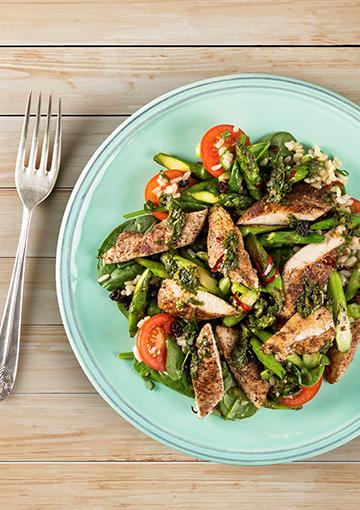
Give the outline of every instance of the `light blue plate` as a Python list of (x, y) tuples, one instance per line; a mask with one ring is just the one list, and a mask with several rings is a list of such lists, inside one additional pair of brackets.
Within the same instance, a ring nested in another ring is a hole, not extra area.
[(355, 360), (346, 376), (337, 385), (324, 384), (318, 396), (300, 412), (261, 410), (253, 417), (244, 421), (226, 422), (213, 415), (201, 421), (190, 411), (193, 401), (159, 385), (152, 393), (146, 390), (143, 382), (134, 372), (130, 362), (117, 360), (116, 352), (131, 350), (132, 344), (127, 332), (127, 323), (96, 281), (96, 253), (98, 246), (110, 230), (122, 221), (122, 214), (142, 207), (144, 185), (158, 169), (151, 156), (160, 151), (177, 154), (194, 160), (194, 149), (204, 132), (212, 125), (223, 123), (237, 124), (247, 132), (253, 140), (271, 131), (284, 130), (292, 132), (297, 139), (307, 144), (317, 144), (331, 154), (337, 155), (351, 174), (350, 192), (360, 197), (360, 108), (339, 95), (311, 84), (291, 79), (267, 75), (240, 75), (222, 77), (193, 84), (165, 95), (145, 106), (114, 131), (91, 158), (78, 181), (69, 201), (62, 223), (57, 250), (57, 292), (62, 317), (69, 340), (77, 358), (94, 387), (119, 414), (148, 435), (187, 454), (217, 462), (254, 465), (287, 462), (321, 454), (347, 442), (360, 433), (360, 383), (359, 358)]

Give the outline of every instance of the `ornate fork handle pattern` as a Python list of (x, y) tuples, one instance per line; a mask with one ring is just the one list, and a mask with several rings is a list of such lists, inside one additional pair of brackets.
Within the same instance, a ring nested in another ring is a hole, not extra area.
[(21, 321), (25, 267), (28, 238), (32, 214), (35, 208), (50, 195), (56, 181), (60, 165), (62, 128), (61, 115), (61, 97), (58, 103), (58, 112), (53, 144), (50, 143), (51, 134), (52, 104), (51, 94), (49, 97), (44, 135), (41, 144), (39, 139), (41, 116), (41, 94), (39, 94), (37, 105), (37, 111), (30, 150), (26, 159), (29, 121), (31, 110), (31, 92), (27, 104), (17, 157), (15, 175), (16, 187), (20, 198), (23, 204), (23, 217), (18, 247), (0, 328), (0, 401), (9, 395), (15, 383), (18, 363), (20, 344)]
[(18, 362), (20, 342), (21, 319), (26, 255), (32, 212), (24, 206), (22, 224), (17, 252), (12, 274), (0, 329), (0, 400), (4, 399), (12, 390), (16, 376)]

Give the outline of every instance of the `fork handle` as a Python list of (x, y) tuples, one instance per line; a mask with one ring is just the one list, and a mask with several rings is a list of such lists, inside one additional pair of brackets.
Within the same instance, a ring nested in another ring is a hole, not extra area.
[(20, 342), (21, 320), (24, 280), (26, 256), (29, 232), (32, 215), (32, 211), (24, 206), (20, 236), (14, 265), (2, 319), (0, 329), (0, 401), (9, 395), (14, 385), (16, 376), (18, 362)]

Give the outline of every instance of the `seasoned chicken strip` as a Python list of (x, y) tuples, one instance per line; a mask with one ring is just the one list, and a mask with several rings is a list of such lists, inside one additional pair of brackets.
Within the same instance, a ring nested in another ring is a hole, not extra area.
[(244, 247), (242, 236), (239, 230), (234, 224), (229, 214), (221, 207), (215, 206), (211, 208), (209, 215), (209, 226), (207, 242), (209, 260), (208, 260), (210, 268), (214, 268), (224, 255), (225, 248), (224, 244), (225, 238), (233, 233), (237, 239), (236, 257), (237, 257), (236, 267), (229, 271), (229, 276), (232, 281), (241, 283), (246, 286), (252, 288), (259, 288), (259, 283), (257, 275), (251, 264), (249, 256)]
[[(118, 237), (114, 247), (108, 250), (102, 257), (106, 263), (118, 263), (128, 261), (137, 257), (144, 257), (163, 252), (168, 250), (168, 243), (171, 239), (172, 232), (167, 223), (166, 219), (153, 226), (151, 230), (144, 234), (133, 232), (122, 232)], [(186, 223), (180, 237), (174, 247), (179, 248), (193, 243), (203, 228), (207, 215), (207, 209), (201, 211), (185, 214)]]
[(330, 360), (330, 365), (326, 366), (325, 370), (325, 374), (326, 378), (329, 383), (334, 383), (338, 381), (346, 371), (351, 363), (356, 353), (357, 348), (360, 341), (360, 318), (353, 323), (352, 328), (352, 341), (351, 346), (348, 352), (343, 353), (338, 350), (334, 344), (327, 353)]
[(298, 183), (293, 189), (285, 198), (283, 203), (277, 203), (267, 202), (267, 195), (247, 209), (239, 219), (238, 224), (247, 225), (255, 224), (270, 225), (288, 225), (291, 214), (300, 220), (314, 221), (323, 215), (331, 209), (332, 205), (330, 201), (326, 199), (326, 195), (324, 191), (318, 190), (310, 185), (303, 183)]
[(269, 382), (262, 379), (260, 375), (261, 371), (259, 364), (254, 361), (247, 362), (241, 369), (235, 367), (232, 358), (232, 353), (236, 345), (239, 338), (239, 334), (237, 330), (221, 326), (216, 326), (216, 336), (220, 350), (229, 366), (229, 367), (235, 378), (242, 388), (252, 403), (258, 408), (262, 407), (266, 398), (270, 386)]
[(208, 323), (203, 326), (200, 332), (195, 344), (197, 355), (197, 362), (193, 370), (192, 379), (197, 407), (198, 412), (197, 417), (202, 418), (210, 413), (223, 397), (224, 393), (224, 387), (221, 364), (218, 350), (213, 332), (210, 324)]
[(235, 308), (220, 298), (208, 292), (200, 290), (195, 294), (185, 291), (175, 280), (165, 279), (162, 283), (158, 293), (157, 302), (160, 309), (167, 313), (190, 320), (194, 317), (199, 320), (208, 320), (226, 316), (235, 315), (237, 312)]
[(293, 353), (300, 354), (311, 354), (317, 352), (326, 342), (330, 341), (334, 338), (335, 332), (334, 324), (332, 315), (327, 308), (322, 307), (306, 318), (302, 318), (300, 314), (297, 313), (291, 317), (283, 327), (263, 344), (262, 351), (266, 354), (274, 353), (277, 359), (281, 362), (285, 360), (287, 356)]
[(288, 319), (295, 313), (297, 300), (303, 291), (305, 279), (308, 279), (315, 284), (325, 285), (329, 278), (336, 260), (336, 255), (335, 250), (346, 241), (342, 235), (343, 231), (343, 227), (339, 227), (325, 235), (325, 239), (322, 243), (314, 244), (308, 244), (295, 253), (286, 263), (283, 270), (282, 276), (284, 284), (284, 305), (280, 315), (281, 318)]

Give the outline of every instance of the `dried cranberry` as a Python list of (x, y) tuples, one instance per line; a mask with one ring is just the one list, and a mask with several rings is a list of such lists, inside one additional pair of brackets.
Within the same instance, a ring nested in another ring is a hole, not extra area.
[(109, 296), (111, 300), (115, 301), (119, 301), (122, 297), (121, 293), (121, 289), (119, 288), (115, 288), (110, 294)]
[(189, 180), (186, 179), (184, 180), (179, 181), (178, 186), (181, 188), (183, 188), (189, 185)]
[(274, 153), (278, 153), (280, 149), (279, 148), (277, 145), (270, 145), (269, 147), (269, 151)]
[(360, 304), (360, 294), (357, 294), (355, 298), (356, 303)]
[(230, 189), (228, 184), (227, 183), (222, 181), (218, 183), (218, 189), (220, 193), (228, 193)]
[(172, 331), (173, 335), (175, 338), (179, 338), (183, 333), (183, 328), (182, 324), (178, 321), (175, 321), (172, 326)]
[(255, 356), (252, 350), (253, 349), (248, 348), (246, 351), (246, 357), (248, 361), (253, 361), (255, 360)]
[(118, 302), (122, 304), (123, 304), (124, 308), (128, 310), (130, 306), (132, 300), (132, 296), (126, 296), (121, 294), (121, 290), (120, 288), (116, 288), (111, 292), (109, 296), (111, 300)]
[(304, 220), (299, 220), (295, 227), (295, 231), (300, 235), (305, 236), (309, 234), (310, 228), (310, 224), (308, 221)]

